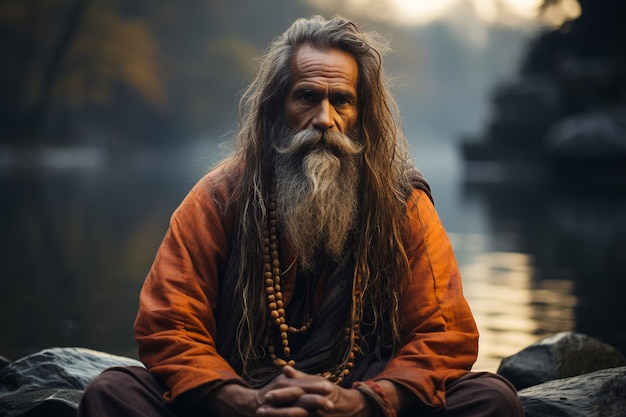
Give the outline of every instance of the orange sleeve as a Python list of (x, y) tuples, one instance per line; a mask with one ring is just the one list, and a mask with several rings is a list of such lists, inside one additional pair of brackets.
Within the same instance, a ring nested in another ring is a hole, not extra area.
[(473, 316), (463, 294), (460, 273), (449, 239), (431, 202), (423, 191), (415, 190), (409, 201), (407, 209), (408, 222), (405, 242), (412, 273), (411, 280), (400, 296), (400, 319), (402, 323), (404, 340), (397, 354), (374, 380), (387, 379), (406, 387), (426, 404), (436, 408), (445, 407), (445, 385), (446, 381), (460, 376), (470, 370), (477, 357), (478, 345), (478, 333)]
[[(158, 251), (140, 294), (139, 307), (135, 325), (135, 336), (138, 343), (140, 358), (149, 370), (164, 380), (170, 390), (164, 394), (167, 401), (172, 401), (181, 393), (208, 383), (227, 380), (244, 383), (227, 362), (216, 351), (216, 324), (213, 312), (216, 306), (219, 289), (218, 277), (222, 275), (228, 260), (228, 235), (232, 226), (221, 215), (212, 193), (216, 188), (212, 174), (208, 174), (191, 191), (172, 215), (170, 226)], [(228, 198), (222, 189), (222, 198)]]

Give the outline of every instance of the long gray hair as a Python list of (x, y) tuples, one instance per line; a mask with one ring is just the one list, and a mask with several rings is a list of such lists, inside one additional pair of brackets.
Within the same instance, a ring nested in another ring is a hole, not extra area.
[(283, 34), (275, 39), (263, 59), (257, 75), (242, 96), (240, 103), (240, 121), (234, 154), (224, 162), (234, 196), (233, 202), (239, 215), (232, 255), (239, 260), (237, 293), (242, 295), (243, 316), (237, 330), (237, 348), (246, 374), (246, 364), (256, 362), (264, 353), (256, 347), (261, 345), (268, 310), (262, 295), (264, 291), (262, 248), (262, 235), (267, 222), (266, 200), (275, 157), (273, 149), (278, 124), (283, 116), (283, 103), (290, 84), (290, 63), (299, 45), (307, 44), (321, 50), (336, 48), (351, 54), (356, 60), (358, 67), (357, 135), (364, 145), (362, 178), (358, 225), (355, 234), (355, 271), (360, 272), (364, 290), (361, 305), (366, 311), (356, 313), (371, 318), (372, 334), (376, 333), (374, 350), (395, 348), (401, 337), (398, 313), (398, 295), (411, 272), (402, 239), (407, 197), (410, 187), (408, 172), (412, 166), (407, 150), (406, 140), (400, 126), (397, 105), (386, 87), (382, 67), (382, 55), (387, 46), (375, 36), (366, 33), (350, 21), (338, 17), (328, 20), (316, 16), (295, 21)]

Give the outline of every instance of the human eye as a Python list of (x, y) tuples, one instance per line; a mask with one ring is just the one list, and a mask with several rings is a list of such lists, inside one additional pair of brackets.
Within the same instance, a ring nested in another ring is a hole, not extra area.
[(333, 105), (338, 107), (351, 106), (354, 102), (354, 101), (349, 95), (339, 94), (341, 95), (336, 95), (333, 99)]
[(306, 92), (302, 94), (301, 99), (306, 102), (313, 102), (315, 98), (315, 95), (311, 92)]
[(296, 97), (297, 100), (304, 103), (311, 103), (315, 102), (316, 98), (316, 95), (314, 91), (310, 89), (304, 89), (297, 92)]
[(335, 105), (337, 105), (341, 106), (350, 104), (350, 100), (346, 97), (344, 96), (338, 96), (333, 100)]

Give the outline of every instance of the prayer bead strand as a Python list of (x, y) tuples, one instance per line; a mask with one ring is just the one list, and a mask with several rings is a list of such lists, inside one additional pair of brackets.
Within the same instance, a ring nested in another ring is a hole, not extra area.
[[(289, 344), (289, 333), (295, 334), (304, 333), (312, 326), (313, 316), (308, 316), (305, 322), (301, 327), (289, 326), (286, 322), (281, 283), (281, 271), (279, 257), (279, 248), (276, 212), (276, 192), (274, 182), (270, 188), (268, 209), (269, 217), (269, 227), (264, 230), (262, 252), (264, 267), (264, 279), (270, 319), (270, 328), (275, 326), (279, 329), (282, 349), (284, 359), (277, 356), (277, 348), (274, 343), (274, 338), (270, 335), (265, 336), (266, 349), (274, 365), (281, 368), (286, 365), (295, 366), (295, 361), (289, 358), (291, 351)], [(362, 286), (360, 274), (357, 273), (353, 282), (352, 297), (352, 315), (351, 325), (346, 326), (344, 341), (349, 348), (345, 359), (334, 372), (326, 371), (322, 376), (336, 383), (342, 382), (350, 373), (354, 365), (356, 356), (360, 351), (358, 344), (360, 337), (360, 322), (361, 290)]]

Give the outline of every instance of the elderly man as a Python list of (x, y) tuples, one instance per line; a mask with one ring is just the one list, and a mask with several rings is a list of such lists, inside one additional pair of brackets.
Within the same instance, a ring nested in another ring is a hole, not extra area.
[(433, 207), (428, 185), (410, 162), (395, 103), (384, 84), (381, 63), (382, 46), (348, 20), (300, 19), (272, 44), (256, 78), (242, 97), (235, 153), (202, 178), (177, 209), (142, 290), (135, 331), (144, 368), (134, 367), (108, 369), (88, 386), (79, 409), (80, 416), (185, 416), (189, 415), (238, 416), (393, 416), (397, 414), (444, 416), (522, 416), (516, 390), (496, 374), (469, 372), (477, 354), (477, 327), (463, 295), (459, 272), (449, 240)]

